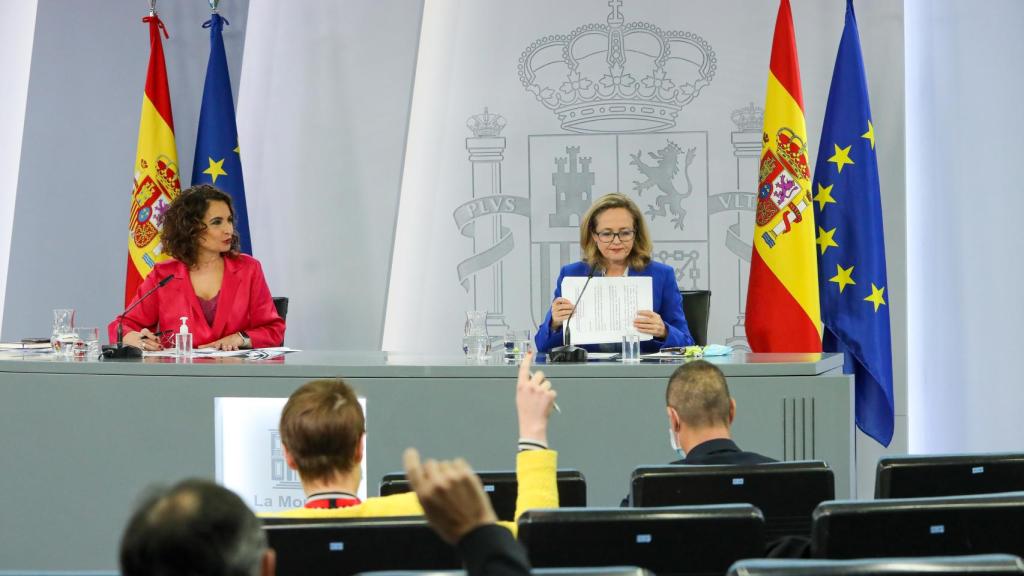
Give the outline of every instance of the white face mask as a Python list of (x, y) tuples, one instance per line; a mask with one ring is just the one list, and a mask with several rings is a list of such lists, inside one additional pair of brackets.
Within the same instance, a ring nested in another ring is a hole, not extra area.
[(685, 452), (682, 450), (678, 444), (675, 432), (671, 427), (669, 430), (670, 440), (670, 444), (672, 448), (680, 458), (680, 459), (684, 459), (686, 456)]

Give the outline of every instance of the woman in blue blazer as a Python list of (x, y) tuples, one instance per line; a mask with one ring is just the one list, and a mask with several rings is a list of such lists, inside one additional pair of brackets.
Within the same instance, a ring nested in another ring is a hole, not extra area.
[[(641, 352), (653, 352), (663, 347), (689, 346), (694, 343), (682, 311), (682, 302), (673, 267), (651, 260), (652, 244), (643, 215), (631, 199), (619, 193), (612, 193), (599, 198), (584, 216), (580, 224), (580, 239), (582, 260), (562, 267), (555, 288), (552, 305), (538, 329), (535, 340), (539, 351), (544, 352), (563, 344), (562, 326), (572, 311), (575, 304), (561, 295), (562, 279), (567, 276), (588, 276), (592, 273), (599, 276), (648, 276), (652, 278), (654, 310), (640, 310), (634, 322), (634, 327), (639, 332), (652, 335), (655, 339), (641, 342)], [(599, 350), (602, 345), (588, 345), (582, 347), (592, 350)]]

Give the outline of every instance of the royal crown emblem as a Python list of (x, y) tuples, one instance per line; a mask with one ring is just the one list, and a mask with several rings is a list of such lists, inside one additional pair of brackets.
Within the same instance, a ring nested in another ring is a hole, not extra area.
[(764, 116), (764, 110), (751, 103), (747, 107), (734, 110), (731, 115), (731, 119), (739, 132), (760, 132), (763, 130)]
[(581, 133), (651, 132), (673, 127), (680, 110), (696, 98), (711, 81), (716, 69), (716, 57), (710, 45), (698, 35), (685, 31), (667, 31), (647, 22), (625, 22), (620, 10), (623, 0), (609, 0), (611, 10), (606, 24), (589, 24), (577, 28), (567, 35), (550, 35), (533, 42), (520, 56), (517, 72), (524, 87), (557, 116), (565, 130)]
[(498, 137), (506, 125), (506, 119), (501, 115), (489, 113), (488, 109), (485, 107), (483, 113), (471, 116), (467, 120), (467, 126), (476, 137)]

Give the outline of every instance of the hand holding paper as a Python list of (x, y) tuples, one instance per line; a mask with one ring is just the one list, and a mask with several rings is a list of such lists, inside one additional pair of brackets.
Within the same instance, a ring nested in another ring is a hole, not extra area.
[(641, 310), (637, 312), (637, 316), (632, 325), (641, 333), (649, 334), (657, 338), (664, 338), (667, 334), (667, 329), (660, 315), (653, 311), (649, 310)]
[[(569, 301), (577, 301), (575, 314), (569, 322), (572, 333), (572, 344), (620, 343), (622, 334), (640, 332), (640, 340), (652, 340), (655, 333), (664, 333), (665, 326), (659, 315), (653, 312), (653, 286), (651, 277), (638, 276), (632, 277), (593, 277), (589, 287), (580, 300), (580, 294), (587, 277), (563, 277), (561, 292)], [(635, 323), (641, 310), (647, 313), (642, 322), (645, 329), (641, 330)]]

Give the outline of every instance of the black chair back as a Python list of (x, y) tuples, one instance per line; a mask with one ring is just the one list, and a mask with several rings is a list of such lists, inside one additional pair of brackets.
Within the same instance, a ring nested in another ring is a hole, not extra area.
[(630, 500), (632, 505), (640, 507), (730, 503), (747, 503), (759, 508), (765, 517), (767, 541), (771, 541), (786, 536), (810, 536), (812, 513), (820, 503), (835, 498), (834, 472), (823, 461), (795, 461), (747, 465), (714, 465), (682, 466), (678, 465), (639, 467), (632, 472)]
[(711, 290), (706, 290), (681, 290), (683, 312), (691, 334), (697, 345), (706, 346), (710, 309)]
[[(518, 491), (518, 486), (515, 471), (484, 471), (477, 472), (489, 497), (499, 519), (506, 521), (513, 521)], [(586, 483), (584, 475), (579, 470), (569, 469), (559, 469), (557, 473), (557, 485), (559, 496), (559, 507), (586, 507)], [(384, 475), (379, 486), (380, 496), (409, 492), (410, 488), (404, 473), (395, 472)]]
[[(289, 298), (287, 297), (273, 297), (272, 300), (278, 315), (281, 319), (286, 321), (287, 313), (288, 312)], [(284, 346), (284, 341), (282, 337), (282, 340), (279, 346)]]
[(422, 517), (394, 517), (367, 519), (263, 519), (269, 546), (276, 551), (277, 574), (281, 576), (342, 576), (370, 571), (391, 570), (456, 570), (462, 566), (455, 549), (440, 538)]
[(837, 559), (881, 557), (983, 554), (1011, 554), (1024, 557), (1024, 492), (1002, 494), (860, 501), (833, 501), (822, 503), (814, 513), (811, 544), (813, 557)]
[(1024, 491), (1024, 453), (986, 453), (981, 454), (913, 455), (884, 457), (879, 460), (876, 472), (875, 498), (898, 498), (931, 497), (1020, 491)]
[(278, 314), (282, 320), (286, 320), (288, 309), (289, 301), (289, 297), (272, 297), (273, 303)]
[(761, 557), (764, 549), (764, 520), (760, 511), (746, 503), (725, 505), (652, 508), (605, 508), (528, 510), (520, 518), (518, 524), (519, 541), (526, 547), (532, 565), (537, 568), (622, 565), (637, 565), (662, 576), (677, 574), (723, 574), (733, 562), (744, 558)]
[[(649, 571), (641, 568), (630, 566), (614, 566), (610, 567), (588, 567), (566, 568), (535, 568), (530, 571), (531, 576), (655, 576)], [(357, 576), (467, 576), (466, 570), (456, 571), (384, 571), (363, 573)]]
[(1024, 574), (1024, 562), (1017, 556), (998, 554), (988, 555), (958, 556), (916, 558), (889, 558), (848, 560), (774, 559), (742, 560), (733, 565), (726, 576), (883, 576), (927, 573), (931, 576), (950, 576), (968, 574), (975, 576), (988, 576)]

